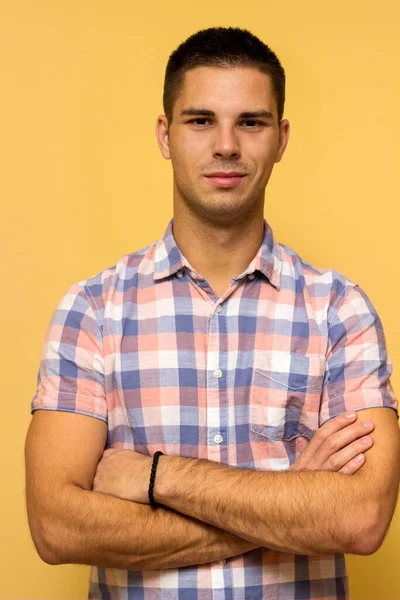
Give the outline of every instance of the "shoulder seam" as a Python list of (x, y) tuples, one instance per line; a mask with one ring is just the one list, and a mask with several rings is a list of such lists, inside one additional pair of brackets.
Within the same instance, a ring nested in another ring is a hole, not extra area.
[(80, 288), (84, 294), (90, 307), (92, 310), (95, 319), (102, 337), (103, 339), (103, 322), (99, 323), (97, 316), (95, 311), (94, 311), (89, 298), (88, 295), (89, 294), (91, 299), (92, 299), (98, 314), (102, 314), (98, 306), (94, 297), (90, 291), (90, 287), (87, 287), (87, 293), (86, 290), (79, 284), (77, 284)]
[[(358, 284), (354, 283), (356, 284), (351, 285), (346, 292), (346, 293), (339, 297), (338, 303), (339, 303), (336, 309), (336, 311), (333, 318), (331, 322), (331, 328), (338, 314), (338, 312), (347, 297), (350, 293)], [(335, 304), (334, 303), (333, 308), (335, 308)]]

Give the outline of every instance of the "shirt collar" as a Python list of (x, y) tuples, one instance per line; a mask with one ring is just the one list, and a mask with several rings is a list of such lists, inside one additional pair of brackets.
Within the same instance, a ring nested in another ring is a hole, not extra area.
[[(263, 273), (274, 287), (279, 291), (282, 265), (281, 251), (274, 238), (273, 232), (268, 222), (264, 219), (264, 236), (263, 241), (256, 255), (245, 270), (234, 278), (234, 280), (239, 280), (257, 271)], [(162, 237), (156, 242), (155, 253), (155, 259), (154, 280), (159, 280), (175, 274), (186, 266), (189, 270), (194, 270), (188, 261), (183, 255), (176, 244), (173, 234), (173, 217), (169, 223)]]

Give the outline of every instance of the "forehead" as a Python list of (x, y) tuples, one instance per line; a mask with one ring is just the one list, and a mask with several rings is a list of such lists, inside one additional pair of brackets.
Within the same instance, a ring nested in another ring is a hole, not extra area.
[(185, 73), (182, 87), (176, 101), (175, 107), (179, 112), (191, 106), (199, 107), (212, 110), (216, 112), (233, 113), (238, 113), (255, 109), (265, 109), (270, 112), (276, 113), (276, 102), (270, 76), (254, 68), (246, 67), (197, 67)]

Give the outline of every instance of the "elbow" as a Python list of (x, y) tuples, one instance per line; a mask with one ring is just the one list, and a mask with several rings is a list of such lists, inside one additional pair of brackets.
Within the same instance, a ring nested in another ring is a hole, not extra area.
[(366, 556), (371, 555), (377, 552), (383, 543), (375, 536), (370, 536), (366, 535), (363, 539), (359, 540), (355, 546), (354, 543), (347, 552), (353, 554), (361, 555)]
[(60, 549), (57, 544), (57, 537), (50, 522), (45, 519), (37, 517), (33, 519), (29, 519), (29, 525), (33, 542), (39, 556), (46, 564), (53, 565), (59, 565), (65, 563), (61, 555)]
[(392, 519), (394, 511), (394, 507), (384, 511), (381, 506), (377, 506), (374, 515), (373, 523), (370, 528), (370, 532), (368, 540), (369, 542), (366, 549), (367, 550), (366, 554), (370, 555), (373, 554), (379, 550), (383, 544)]
[[(371, 555), (377, 552), (383, 543), (388, 526), (383, 528), (382, 516), (377, 514), (378, 510), (371, 519), (365, 518), (365, 523), (355, 531), (352, 532), (351, 538), (348, 542), (347, 546), (346, 553), (366, 556)], [(363, 519), (362, 515), (359, 519)]]
[(68, 519), (68, 489), (64, 489), (62, 494), (56, 496), (50, 501), (43, 497), (36, 498), (31, 494), (27, 494), (27, 513), (29, 528), (34, 545), (39, 556), (46, 564), (53, 565), (58, 565), (71, 563), (75, 562), (75, 552), (77, 545), (78, 532), (73, 520)]
[(58, 556), (53, 549), (41, 544), (37, 544), (34, 542), (38, 554), (42, 561), (49, 565), (57, 565), (64, 564), (62, 560), (60, 560)]
[(374, 538), (370, 538), (366, 536), (361, 539), (354, 541), (349, 545), (347, 547), (345, 551), (348, 554), (352, 554), (366, 556), (374, 554), (379, 548), (381, 544), (377, 544)]

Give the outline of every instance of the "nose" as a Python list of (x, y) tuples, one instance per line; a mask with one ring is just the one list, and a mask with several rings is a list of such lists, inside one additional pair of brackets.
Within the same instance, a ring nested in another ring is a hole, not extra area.
[(240, 157), (240, 148), (236, 132), (234, 130), (231, 125), (219, 126), (216, 130), (213, 147), (213, 157), (218, 158), (223, 158)]

